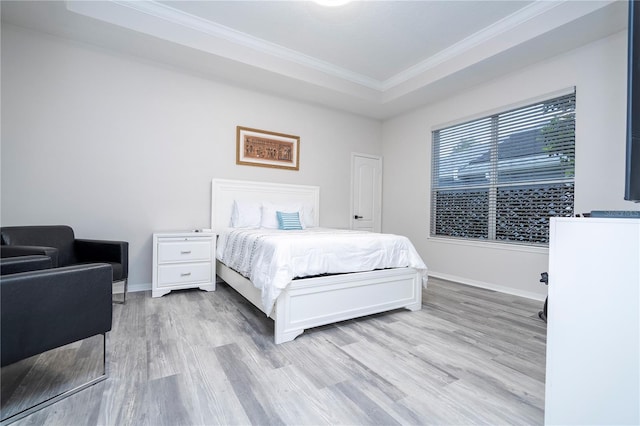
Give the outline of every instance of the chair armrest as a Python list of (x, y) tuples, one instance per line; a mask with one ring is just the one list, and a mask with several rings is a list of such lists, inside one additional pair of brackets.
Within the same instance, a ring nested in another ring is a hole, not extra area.
[(0, 259), (0, 275), (7, 275), (11, 274), (44, 269), (48, 269), (52, 267), (52, 262), (50, 257), (41, 255), (26, 255), (28, 256), (5, 257)]
[(111, 330), (112, 318), (112, 267), (107, 264), (89, 264), (20, 273), (4, 276), (0, 282), (0, 300), (1, 366), (83, 339)]
[(2, 245), (0, 248), (0, 257), (4, 258), (7, 257), (26, 256), (31, 255), (41, 255), (51, 257), (52, 267), (58, 267), (58, 249), (53, 247), (39, 246), (13, 245)]
[(128, 242), (122, 241), (92, 240), (86, 239), (75, 239), (75, 251), (76, 259), (80, 262), (106, 262), (121, 263), (124, 277), (128, 277)]

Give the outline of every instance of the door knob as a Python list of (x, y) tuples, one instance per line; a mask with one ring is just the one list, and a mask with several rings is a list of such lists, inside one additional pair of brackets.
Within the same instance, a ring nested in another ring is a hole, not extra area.
[(354, 219), (361, 219), (364, 217), (362, 216), (356, 215), (355, 214)]

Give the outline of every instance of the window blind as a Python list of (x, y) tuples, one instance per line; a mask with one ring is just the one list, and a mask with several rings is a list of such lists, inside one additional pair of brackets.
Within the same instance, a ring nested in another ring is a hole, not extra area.
[(433, 131), (431, 236), (439, 236), (531, 244), (548, 244), (548, 230), (549, 216), (573, 216), (575, 153), (575, 92), (569, 94)]

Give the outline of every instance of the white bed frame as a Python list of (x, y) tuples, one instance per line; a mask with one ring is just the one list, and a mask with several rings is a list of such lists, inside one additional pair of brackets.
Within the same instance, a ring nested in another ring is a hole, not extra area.
[[(422, 280), (419, 272), (412, 268), (397, 268), (293, 280), (280, 295), (270, 316), (274, 321), (274, 340), (277, 345), (292, 340), (309, 328), (399, 308), (405, 308), (413, 311), (421, 309)], [(272, 202), (297, 202), (313, 205), (314, 223), (319, 225), (319, 187), (298, 185), (217, 179), (213, 179), (212, 187), (211, 227), (216, 234), (229, 226), (233, 200)], [(260, 292), (248, 279), (216, 260), (216, 271), (218, 276), (261, 310), (266, 312), (262, 305)]]

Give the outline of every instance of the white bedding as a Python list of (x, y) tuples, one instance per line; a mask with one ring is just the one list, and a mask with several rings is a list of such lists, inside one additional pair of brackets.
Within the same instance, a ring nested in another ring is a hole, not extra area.
[(271, 229), (242, 229), (230, 228), (221, 232), (218, 240), (216, 257), (221, 262), (246, 277), (261, 291), (263, 308), (270, 315), (276, 300), (283, 289), (295, 278), (327, 274), (359, 272), (388, 268), (411, 267), (421, 272), (425, 284), (427, 279), (427, 268), (410, 241), (403, 236), (348, 230), (340, 230), (324, 228), (314, 228), (298, 231)]

